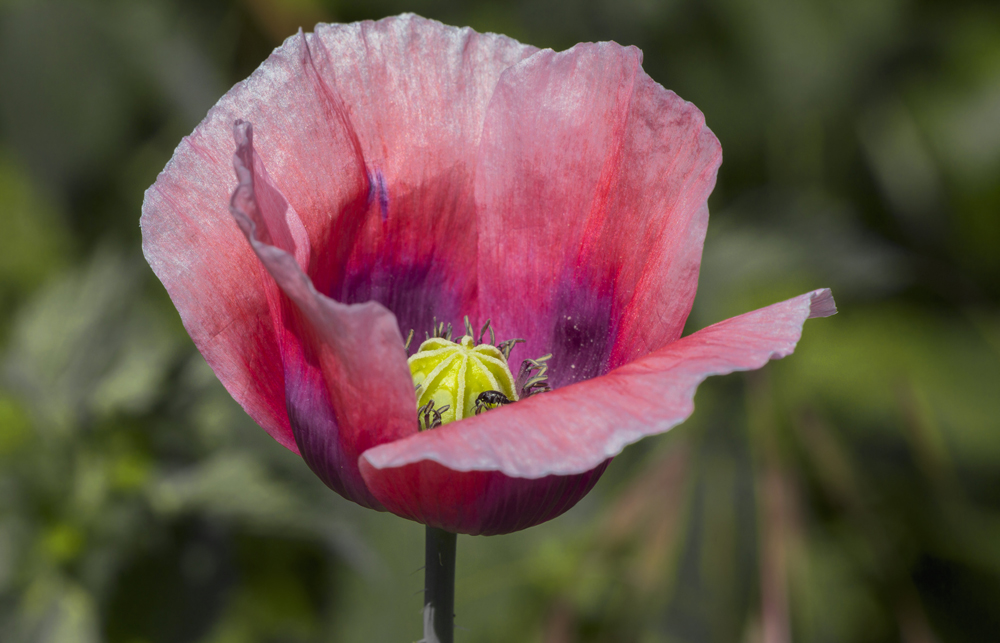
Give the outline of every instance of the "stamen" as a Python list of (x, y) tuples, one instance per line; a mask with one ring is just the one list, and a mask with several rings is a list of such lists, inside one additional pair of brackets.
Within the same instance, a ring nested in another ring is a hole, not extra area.
[(521, 399), (540, 393), (551, 391), (551, 387), (547, 381), (547, 362), (551, 359), (552, 353), (534, 360), (526, 359), (522, 363), (514, 385)]
[(436, 326), (432, 327), (432, 334), (425, 334), (425, 339), (438, 338), (444, 339), (448, 341), (452, 341), (452, 336), (453, 328), (450, 322), (446, 326), (444, 322), (440, 322)]
[(404, 345), (404, 349), (406, 350), (407, 354), (409, 354), (409, 348), (413, 338), (414, 334), (414, 329), (410, 328), (409, 332)]
[(495, 334), (491, 326), (491, 320), (488, 318), (478, 334), (475, 333), (468, 316), (464, 316), (464, 323), (467, 336), (474, 338), (476, 345), (487, 343), (484, 339), (487, 331), (489, 331), (490, 337), (488, 344), (493, 345), (495, 344)]
[(478, 336), (477, 344), (486, 343), (483, 341), (486, 331), (489, 330), (490, 335), (490, 339), (489, 344), (494, 345), (495, 343), (495, 335), (493, 330), (491, 326), (491, 320), (487, 319), (484, 325), (480, 331), (479, 338)]
[(503, 353), (505, 359), (509, 361), (511, 352), (514, 346), (519, 343), (525, 343), (525, 339), (515, 338), (497, 344), (497, 348)]
[(418, 408), (417, 412), (418, 416), (418, 421), (420, 425), (420, 430), (427, 430), (435, 428), (443, 424), (442, 416), (450, 407), (450, 405), (445, 405), (436, 409), (434, 400), (432, 399), (422, 406)]

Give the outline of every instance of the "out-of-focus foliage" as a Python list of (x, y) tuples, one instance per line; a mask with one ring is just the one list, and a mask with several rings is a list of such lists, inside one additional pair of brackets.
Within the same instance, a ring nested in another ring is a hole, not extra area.
[(641, 46), (649, 74), (701, 108), (725, 148), (691, 329), (820, 286), (832, 286), (842, 313), (809, 323), (797, 354), (749, 376), (728, 376), (703, 385), (694, 418), (663, 438), (647, 440), (619, 456), (593, 494), (563, 518), (508, 537), (459, 539), (458, 638), (463, 641), (693, 643), (982, 642), (1000, 633), (1000, 198), (1000, 7), (990, 2), (893, 0), (543, 0), (469, 3), (452, 0), (207, 0), (7, 0), (0, 7), (0, 641), (18, 643), (242, 643), (416, 640), (420, 631), (422, 528), (398, 518), (359, 509), (324, 488), (297, 458), (271, 441), (226, 394), (190, 343), (161, 287), (139, 257), (137, 220), (143, 191), (212, 103), (301, 25), (381, 17), (406, 10), (556, 48), (601, 38)]

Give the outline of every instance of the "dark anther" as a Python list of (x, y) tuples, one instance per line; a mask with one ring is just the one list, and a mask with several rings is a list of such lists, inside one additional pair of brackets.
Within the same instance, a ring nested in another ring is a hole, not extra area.
[(488, 318), (478, 334), (475, 333), (468, 316), (465, 316), (464, 320), (466, 335), (472, 337), (476, 345), (485, 344), (484, 339), (487, 332), (489, 330), (490, 338), (489, 344), (491, 345), (495, 343), (495, 335), (493, 330), (491, 327), (491, 322)]
[(493, 330), (491, 326), (491, 322), (488, 318), (480, 331), (479, 337), (476, 343), (481, 344), (485, 343), (483, 340), (488, 329), (490, 335), (490, 339), (489, 344), (495, 344), (495, 335)]
[(431, 400), (417, 409), (418, 418), (418, 422), (420, 426), (420, 430), (426, 430), (435, 428), (442, 425), (442, 414), (450, 408), (449, 404), (436, 409), (434, 408), (435, 404), (433, 400)]
[(552, 390), (547, 381), (547, 361), (553, 356), (550, 354), (533, 360), (529, 359), (523, 361), (515, 382), (515, 389), (518, 393), (519, 398), (523, 399), (539, 393), (543, 393)]
[(504, 356), (505, 360), (509, 361), (511, 352), (514, 346), (519, 343), (525, 343), (525, 340), (517, 338), (504, 341), (497, 345), (497, 348), (501, 351)]
[(490, 410), (499, 406), (509, 404), (513, 401), (506, 397), (501, 391), (489, 390), (479, 394), (476, 400), (475, 407), (475, 416), (487, 410)]
[(436, 338), (441, 338), (451, 342), (453, 329), (449, 322), (446, 326), (444, 322), (441, 322), (432, 327), (433, 332), (429, 335), (425, 333), (425, 339)]

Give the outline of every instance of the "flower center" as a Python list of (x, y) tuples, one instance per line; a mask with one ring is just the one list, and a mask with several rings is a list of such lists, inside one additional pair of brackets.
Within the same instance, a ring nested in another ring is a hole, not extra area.
[(547, 356), (536, 360), (525, 360), (516, 379), (508, 364), (511, 348), (523, 340), (509, 340), (496, 345), (482, 342), (488, 330), (491, 342), (495, 337), (487, 322), (476, 341), (471, 325), (466, 317), (466, 334), (456, 342), (451, 340), (451, 329), (439, 324), (434, 335), (422, 343), (416, 353), (407, 359), (416, 390), (418, 418), (421, 430), (431, 429), (443, 424), (462, 419), (549, 389), (545, 376)]

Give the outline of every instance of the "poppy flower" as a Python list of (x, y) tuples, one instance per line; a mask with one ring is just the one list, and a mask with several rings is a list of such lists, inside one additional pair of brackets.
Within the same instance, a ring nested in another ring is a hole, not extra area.
[[(696, 386), (708, 376), (755, 368), (793, 351), (805, 319), (836, 312), (829, 290), (818, 290), (680, 337), (694, 297), (712, 190), (722, 151), (700, 112), (642, 72), (640, 50), (611, 43), (586, 43), (558, 53), (408, 15), (378, 21), (321, 26), (287, 39), (251, 77), (232, 88), (183, 142), (145, 197), (141, 223), (145, 256), (177, 307), (188, 332), (223, 384), (250, 416), (281, 444), (297, 453), (328, 486), (352, 501), (455, 533), (496, 534), (523, 529), (561, 515), (588, 492), (617, 452), (645, 436), (666, 431), (691, 415)], [(420, 337), (445, 323), (464, 329), (466, 316), (476, 329), (489, 320), (498, 340), (523, 339), (497, 347), (469, 330), (463, 340), (427, 348), (488, 362), (552, 356), (505, 372), (480, 370), (450, 398), (464, 409), (423, 407), (424, 422), (418, 419), (419, 385), (438, 366), (415, 367), (404, 340), (412, 328)]]

